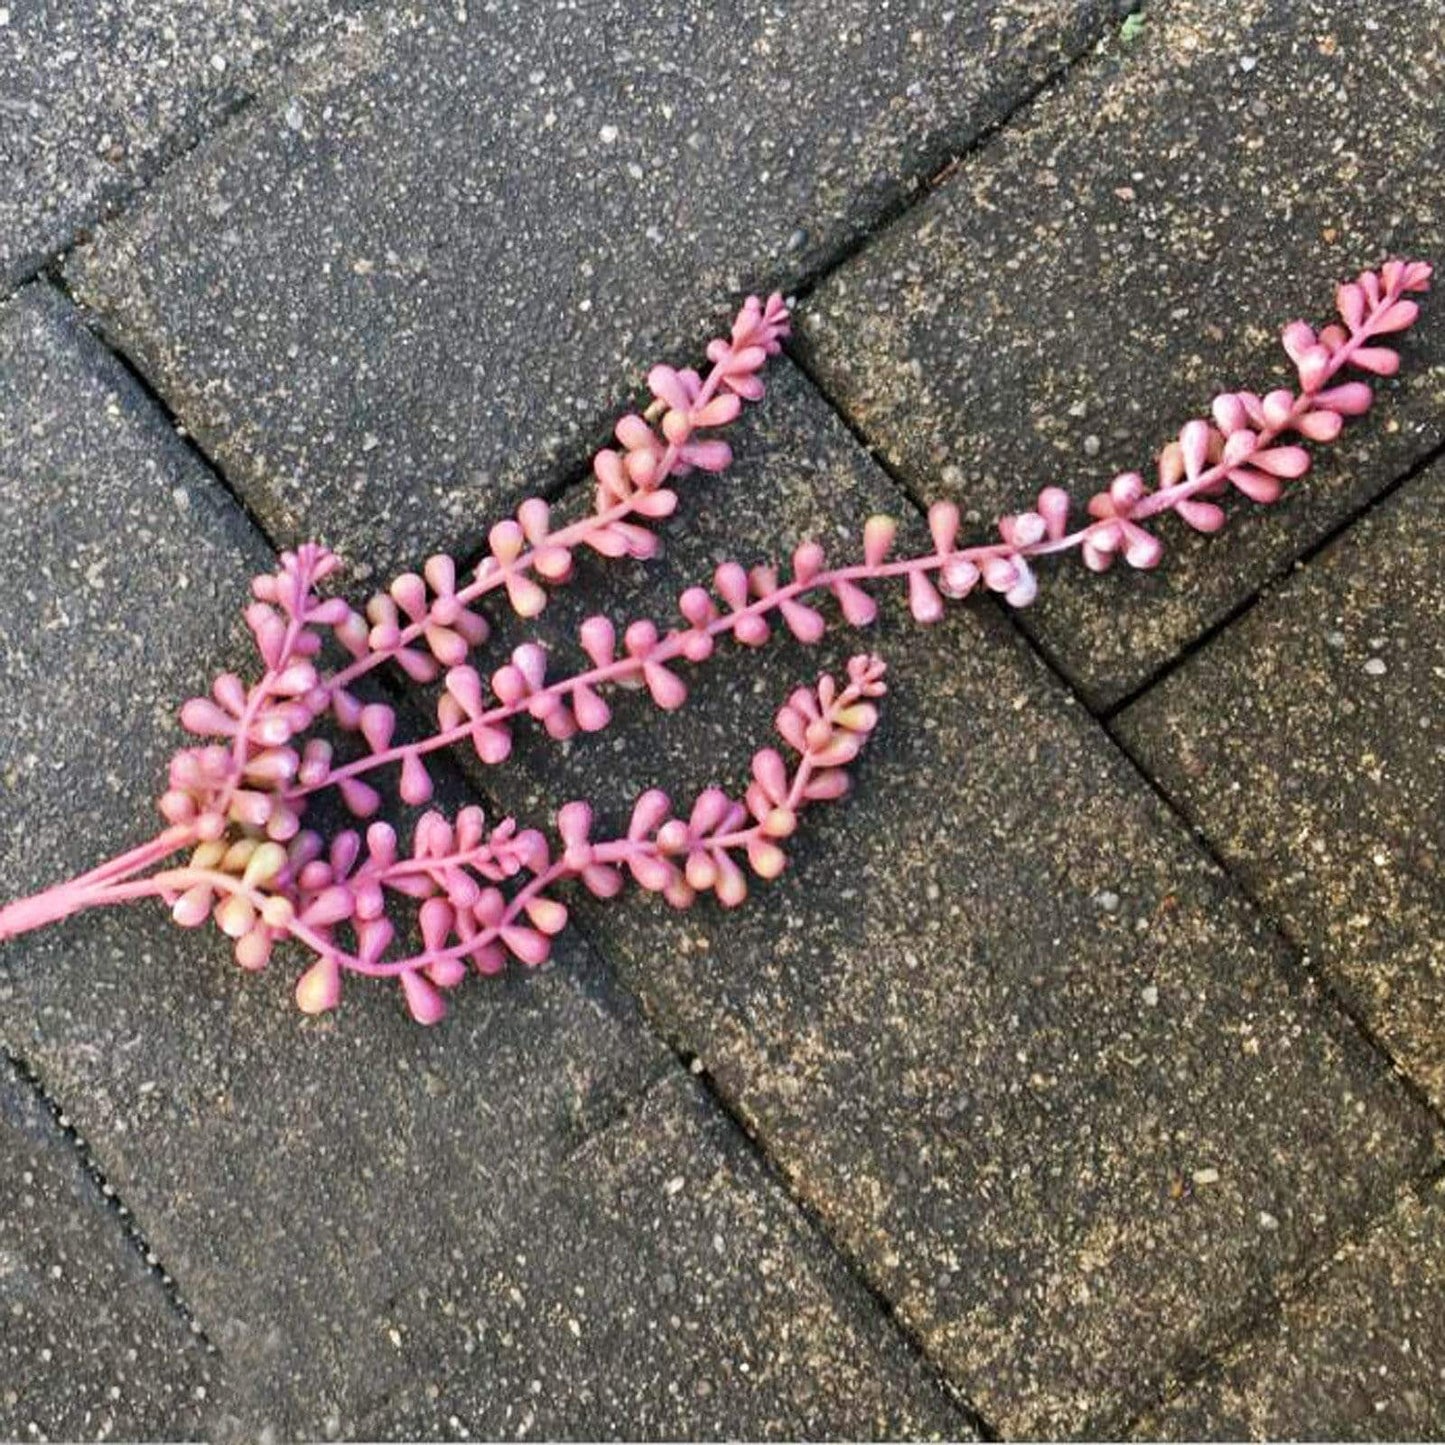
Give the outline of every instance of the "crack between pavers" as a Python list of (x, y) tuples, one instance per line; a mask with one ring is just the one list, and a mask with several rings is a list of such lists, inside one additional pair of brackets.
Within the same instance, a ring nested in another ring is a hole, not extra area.
[(1445, 1178), (1445, 1163), (1440, 1163), (1416, 1178), (1403, 1183), (1392, 1200), (1376, 1212), (1366, 1215), (1356, 1228), (1346, 1233), (1331, 1254), (1291, 1277), (1287, 1275), (1282, 1288), (1241, 1321), (1236, 1335), (1226, 1344), (1200, 1361), (1197, 1368), (1187, 1372), (1158, 1391), (1154, 1398), (1117, 1428), (1116, 1439), (1132, 1439), (1149, 1419), (1201, 1385), (1217, 1379), (1234, 1364), (1244, 1359), (1283, 1319), (1285, 1311), (1317, 1290), (1348, 1247), (1364, 1248), (1393, 1224), (1407, 1198), (1413, 1198), (1425, 1208), (1441, 1208), (1440, 1201), (1429, 1196)]
[(274, 555), (283, 549), (250, 504), (242, 491), (233, 484), (223, 468), (205, 450), (147, 376), (124, 350), (116, 345), (104, 330), (91, 323), (91, 312), (73, 293), (57, 264), (44, 269), (37, 279), (57, 292), (93, 341), (121, 370), (147, 403), (160, 415), (190, 458), (237, 509), (244, 520)]
[[(627, 986), (604, 944), (589, 928), (574, 919), (571, 926), (615, 982), (616, 987), (636, 1002), (646, 1029), (669, 1050), (677, 1067), (698, 1083), (711, 1106), (722, 1116), (768, 1185), (775, 1187), (797, 1211), (803, 1224), (823, 1246), (826, 1254), (837, 1262), (852, 1287), (862, 1293), (883, 1328), (897, 1335), (908, 1354), (981, 1440), (992, 1443), (1003, 1438), (998, 1427), (989, 1420), (933, 1356), (920, 1334), (900, 1313), (895, 1303), (870, 1275), (865, 1265), (835, 1234), (817, 1206), (800, 1190), (701, 1060), (651, 1009), (646, 997)], [(630, 1116), (666, 1076), (660, 1075), (627, 1101), (614, 1118), (578, 1142), (568, 1160)]]
[(1154, 0), (1126, 0), (1104, 8), (1098, 19), (1077, 36), (1078, 46), (1061, 57), (1053, 67), (1011, 99), (993, 118), (985, 121), (964, 140), (940, 138), (929, 155), (922, 156), (915, 171), (916, 182), (901, 181), (899, 193), (879, 208), (879, 212), (796, 283), (793, 295), (798, 302), (804, 301), (836, 272), (858, 256), (945, 186), (971, 158), (988, 146), (1001, 133), (1012, 126), (1019, 117), (1062, 87), (1076, 70), (1087, 65), (1110, 37), (1110, 25), (1119, 26), (1128, 16), (1145, 13)]
[(52, 241), (48, 249), (24, 257), (0, 289), (0, 303), (11, 298), (19, 290), (65, 262), (77, 245), (88, 242), (93, 231), (128, 213), (176, 166), (252, 109), (262, 92), (260, 88), (221, 97), (218, 103), (197, 116), (195, 124), (161, 140), (155, 152), (145, 162), (142, 173), (132, 179), (116, 181), (112, 187), (102, 186), (87, 211), (61, 228), (63, 233)]
[[(1298, 554), (1271, 572), (1255, 590), (1232, 606), (1228, 612), (1211, 624), (1118, 701), (1091, 711), (1106, 727), (1158, 685), (1185, 666), (1224, 632), (1269, 599), (1274, 591), (1290, 581), (1296, 572), (1312, 562), (1410, 483), (1445, 457), (1445, 442), (1442, 442), (1405, 467), (1381, 489), (1365, 499)], [(1051, 660), (1051, 669), (1063, 675), (1063, 669)]]
[(196, 1313), (186, 1301), (175, 1279), (166, 1268), (144, 1235), (131, 1210), (107, 1179), (85, 1138), (59, 1102), (49, 1091), (37, 1069), (6, 1045), (0, 1045), (0, 1055), (43, 1107), (60, 1133), (74, 1150), (84, 1172), (117, 1225), (127, 1244), (141, 1260), (147, 1272), (160, 1286), (169, 1304), (210, 1356), (219, 1357), (220, 1352), (205, 1331)]

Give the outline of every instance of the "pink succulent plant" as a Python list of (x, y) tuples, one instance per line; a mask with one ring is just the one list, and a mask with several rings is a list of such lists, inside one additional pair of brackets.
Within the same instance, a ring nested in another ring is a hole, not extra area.
[[(460, 744), (491, 766), (508, 758), (517, 721), (528, 716), (556, 740), (605, 728), (612, 718), (606, 692), (617, 685), (642, 688), (665, 711), (683, 706), (689, 688), (681, 669), (705, 663), (723, 640), (761, 647), (779, 625), (807, 644), (828, 628), (825, 598), (851, 627), (867, 627), (878, 613), (870, 585), (897, 578), (918, 623), (938, 622), (948, 600), (986, 589), (1021, 608), (1037, 596), (1036, 560), (1076, 549), (1089, 569), (1156, 567), (1165, 543), (1149, 524), (1169, 512), (1205, 534), (1226, 525), (1225, 493), (1269, 505), (1311, 465), (1301, 441), (1329, 442), (1373, 400), (1368, 383), (1342, 378), (1346, 368), (1390, 377), (1400, 358), (1380, 340), (1410, 327), (1432, 272), (1428, 263), (1392, 261), (1338, 288), (1339, 320), (1318, 331), (1295, 321), (1282, 334), (1300, 385), (1264, 394), (1224, 393), (1162, 449), (1153, 490), (1138, 472), (1123, 472), (1090, 500), (1077, 526), (1067, 492), (1045, 486), (1030, 509), (1000, 519), (997, 541), (961, 545), (958, 508), (938, 501), (927, 514), (932, 547), (914, 556), (895, 557), (896, 522), (876, 515), (863, 528), (860, 559), (832, 567), (816, 542), (796, 547), (786, 577), (775, 566), (723, 562), (710, 580), (681, 593), (675, 627), (588, 617), (578, 635), (590, 667), (554, 677), (547, 649), (527, 641), (484, 677), (475, 660), (491, 629), (478, 603), (502, 600), (523, 619), (535, 618), (569, 576), (579, 547), (610, 557), (651, 558), (659, 546), (652, 524), (675, 511), (678, 478), (728, 467), (732, 451), (717, 433), (765, 393), (760, 372), (788, 334), (789, 312), (780, 297), (745, 302), (728, 335), (708, 345), (708, 374), (657, 365), (647, 376), (653, 404), (617, 422), (616, 445), (596, 454), (594, 510), (582, 520), (557, 527), (547, 503), (533, 497), (489, 531), (488, 554), (464, 581), (454, 559), (438, 555), (356, 608), (316, 590), (340, 565), (328, 550), (308, 543), (282, 555), (277, 572), (257, 578), (245, 615), (265, 671), (252, 685), (227, 672), (180, 710), (181, 725), (204, 741), (176, 752), (159, 805), (166, 827), (150, 842), (70, 881), (0, 909), (0, 941), (95, 906), (159, 896), (182, 927), (216, 923), (244, 969), (264, 969), (277, 942), (299, 943), (313, 958), (296, 986), (297, 1003), (310, 1014), (336, 1007), (346, 973), (396, 979), (416, 1020), (434, 1024), (466, 973), (542, 964), (569, 915), (557, 889), (572, 879), (601, 899), (615, 896), (628, 880), (681, 909), (706, 892), (728, 907), (746, 899), (749, 876), (776, 878), (803, 808), (847, 793), (847, 771), (876, 725), (885, 665), (870, 654), (853, 657), (842, 680), (826, 675), (794, 692), (776, 716), (784, 751), (762, 748), (741, 799), (709, 787), (681, 812), (657, 789), (638, 797), (625, 834), (599, 837), (587, 802), (569, 801), (556, 816), (554, 837), (466, 806), (453, 818), (426, 810), (406, 846), (383, 820), (324, 839), (303, 825), (311, 797), (334, 788), (355, 817), (372, 820), (383, 802), (372, 775), (393, 774), (401, 802), (420, 807), (432, 800), (431, 755)], [(417, 683), (441, 682), (433, 732), (398, 744), (394, 709), (358, 696), (356, 682), (386, 662)], [(395, 918), (399, 899), (414, 900), (420, 947), (408, 952)], [(357, 741), (359, 754), (342, 762), (318, 728), (328, 721)], [(351, 660), (329, 673), (319, 664), (328, 633)]]

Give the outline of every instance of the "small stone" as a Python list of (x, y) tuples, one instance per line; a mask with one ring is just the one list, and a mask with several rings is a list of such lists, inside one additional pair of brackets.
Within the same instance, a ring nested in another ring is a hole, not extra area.
[(1219, 1182), (1220, 1176), (1219, 1171), (1212, 1167), (1203, 1167), (1193, 1171), (1191, 1175), (1192, 1182), (1198, 1186), (1207, 1186)]
[(1258, 63), (1257, 57), (1252, 56), (1242, 56), (1239, 60), (1239, 68), (1245, 73), (1251, 73), (1256, 67)]
[(1388, 669), (1384, 660), (1378, 657), (1372, 657), (1365, 662), (1363, 669), (1365, 673), (1373, 677), (1383, 676)]
[(612, 145), (619, 139), (619, 132), (616, 126), (608, 124), (601, 127), (598, 133), (599, 139), (606, 145)]
[(1119, 895), (1111, 890), (1103, 890), (1094, 895), (1093, 900), (1097, 907), (1103, 911), (1112, 914), (1119, 909), (1121, 900)]
[(1159, 991), (1157, 986), (1151, 984), (1144, 987), (1141, 991), (1141, 999), (1145, 1006), (1152, 1008), (1157, 1006), (1159, 1001)]
[(1279, 1220), (1273, 1214), (1267, 1211), (1259, 1211), (1258, 1222), (1261, 1229), (1271, 1232), (1279, 1230)]

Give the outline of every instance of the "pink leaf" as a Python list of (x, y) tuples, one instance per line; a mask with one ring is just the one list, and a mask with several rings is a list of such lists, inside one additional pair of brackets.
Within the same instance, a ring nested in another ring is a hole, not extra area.
[(374, 788), (353, 776), (340, 780), (339, 789), (344, 803), (354, 816), (365, 818), (373, 815), (380, 806), (380, 797)]
[(909, 607), (914, 619), (921, 624), (927, 625), (938, 622), (944, 614), (943, 601), (937, 590), (922, 571), (913, 571), (909, 577)]
[(341, 992), (341, 970), (335, 958), (323, 955), (299, 978), (295, 991), (296, 1004), (304, 1014), (315, 1015), (336, 1008), (340, 1002)]
[(408, 752), (404, 759), (399, 787), (400, 795), (403, 801), (409, 805), (416, 806), (429, 801), (432, 796), (433, 788), (429, 774), (419, 755), (414, 752)]
[(1354, 352), (1349, 360), (1351, 364), (1363, 370), (1386, 377), (1395, 375), (1399, 371), (1400, 359), (1399, 354), (1389, 348), (1379, 347), (1365, 347)]
[(409, 970), (399, 975), (407, 1008), (415, 1021), (424, 1025), (434, 1025), (446, 1016), (447, 1004), (441, 992), (417, 971)]
[(839, 579), (832, 584), (832, 590), (848, 623), (854, 627), (870, 626), (876, 619), (878, 610), (876, 602), (858, 586), (845, 579)]

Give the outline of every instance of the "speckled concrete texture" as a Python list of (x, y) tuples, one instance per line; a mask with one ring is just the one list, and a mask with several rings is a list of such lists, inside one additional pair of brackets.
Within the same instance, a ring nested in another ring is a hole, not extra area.
[(7, 0), (0, 8), (0, 283), (13, 283), (72, 242), (78, 230), (130, 195), (163, 165), (250, 96), (290, 43), (322, 28), (327, 18), (353, 7), (345, 0), (203, 0), (178, 7), (167, 0)]
[(1346, 533), (1338, 542), (1119, 717), (1120, 736), (1187, 813), (1238, 876), (1356, 1008), (1407, 1072), (1445, 1109), (1445, 756), (1445, 585), (1441, 576), (1440, 518), (1445, 510), (1445, 466), (1436, 464)]
[[(808, 303), (803, 336), (808, 362), (830, 393), (922, 499), (953, 495), (982, 528), (1056, 481), (1082, 501), (1119, 469), (1147, 469), (1164, 442), (1221, 389), (1265, 390), (1289, 380), (1277, 331), (1290, 318), (1329, 319), (1336, 281), (1394, 252), (1439, 258), (1445, 248), (1444, 8), (1409, 0), (1359, 6), (1279, 0), (1176, 0), (1149, 8), (1136, 40), (1114, 40), (959, 170), (934, 197), (823, 284)], [(1445, 436), (1445, 321), (1435, 306), (1406, 346), (1402, 376), (1367, 423), (1349, 430), (1278, 508), (1240, 507), (1225, 533), (1205, 539), (1172, 522), (1161, 528), (1171, 547), (1157, 573), (1090, 576), (1075, 560), (1056, 569), (1022, 622), (1093, 705), (1114, 705)]]
[[(821, 1439), (973, 1438), (966, 1419), (954, 1406), (858, 1282), (845, 1279), (845, 1265), (785, 1201), (741, 1139), (691, 1079), (674, 1069), (629, 1114), (582, 1143), (537, 1202), (508, 1208), (506, 1243), (458, 1258), (436, 1283), (428, 1305), (437, 1328), (429, 1340), (409, 1342), (410, 1378), (359, 1430), (362, 1438), (421, 1438)], [(466, 1359), (461, 1369), (448, 1369), (447, 1355)], [(478, 1318), (477, 1300), (489, 1301), (486, 1317)]]
[(31, 1084), (0, 1056), (0, 1439), (183, 1439), (199, 1437), (210, 1380), (207, 1352), (124, 1233), (122, 1221), (83, 1166), (80, 1153)]
[[(654, 898), (583, 910), (588, 930), (677, 1047), (693, 1051), (778, 1165), (983, 1416), (1006, 1434), (1051, 1435), (1115, 1431), (1176, 1371), (1227, 1341), (1240, 1321), (1298, 1271), (1318, 1261), (1434, 1159), (1432, 1122), (1337, 1013), (1317, 1000), (1296, 963), (1112, 746), (990, 608), (969, 607), (928, 633), (893, 613), (862, 644), (879, 647), (894, 669), (880, 737), (867, 750), (851, 800), (805, 818), (791, 872), (731, 915), (705, 903), (680, 918)], [(804, 381), (782, 366), (771, 395), (739, 432), (739, 462), (727, 478), (690, 485), (660, 566), (590, 566), (542, 618), (554, 639), (570, 634), (583, 608), (664, 619), (680, 586), (707, 577), (717, 559), (777, 557), (808, 534), (849, 556), (867, 514), (902, 501)], [(738, 789), (786, 691), (861, 643), (845, 633), (817, 652), (776, 642), (761, 654), (723, 655), (700, 671), (689, 707), (666, 719), (635, 695), (620, 700), (614, 728), (564, 749), (530, 738), (513, 765), (478, 778), (533, 820), (569, 796), (595, 797), (615, 824), (635, 790), (662, 782), (681, 800), (711, 781)]]
[(1437, 1186), (1420, 1199), (1409, 1195), (1379, 1227), (1352, 1244), (1257, 1334), (1161, 1411), (1146, 1418), (1135, 1433), (1142, 1439), (1438, 1440), (1445, 1432), (1445, 1251), (1445, 1190)]
[(575, 466), (646, 365), (724, 318), (743, 287), (789, 285), (864, 230), (887, 207), (1089, 41), (1110, 5), (1101, 0), (999, 0), (944, 8), (924, 0), (817, 0), (649, 10), (643, 22), (632, 0), (564, 7), (509, 2), (381, 10), (290, 78), (279, 94), (176, 169), (69, 270), (75, 285), (278, 536), (321, 535), (361, 564), (408, 564), (434, 546), (478, 544), (496, 506)]
[[(679, 1124), (652, 1126), (675, 1171), (700, 1171), (736, 1256), (777, 1263), (768, 1316), (743, 1314), (741, 1285), (696, 1303), (713, 1247), (688, 1209), (618, 1212), (619, 1176), (583, 1166), (589, 1143), (663, 1076), (680, 1070), (574, 939), (559, 951), (557, 968), (470, 989), (444, 1030), (418, 1030), (389, 989), (355, 989), (340, 1017), (307, 1023), (290, 1002), (291, 968), (242, 976), (216, 938), (177, 931), (159, 908), (138, 907), (81, 917), (6, 945), (0, 977), (0, 1040), (31, 1062), (68, 1110), (221, 1355), (221, 1385), (207, 1400), (207, 1431), (223, 1438), (355, 1436), (362, 1419), (385, 1408), (388, 1429), (416, 1437), (453, 1414), (481, 1412), (499, 1434), (520, 1433), (536, 1377), (548, 1380), (547, 1419), (562, 1435), (591, 1435), (599, 1400), (620, 1419), (680, 1420), (655, 1372), (620, 1370), (645, 1358), (661, 1316), (660, 1275), (686, 1282), (695, 1299), (672, 1310), (697, 1328), (671, 1346), (682, 1378), (719, 1387), (706, 1413), (724, 1435), (966, 1433), (966, 1422), (777, 1186), (731, 1157), (712, 1123), (711, 1162), (688, 1163)], [(53, 292), (33, 288), (0, 313), (0, 496), (9, 522), (0, 542), (0, 652), (5, 660), (0, 770), (8, 785), (0, 889), (8, 897), (95, 862), (120, 843), (143, 835), (163, 752), (177, 742), (173, 707), (215, 667), (249, 664), (230, 620), (264, 551), (235, 508)], [(513, 1318), (512, 1285), (540, 1303), (583, 1291), (590, 1333), (563, 1370), (535, 1361), (525, 1373), (503, 1346)], [(609, 1249), (531, 1250), (562, 1209), (605, 1230)], [(769, 1341), (773, 1357), (751, 1392), (744, 1381), (748, 1339)], [(630, 1249), (657, 1266), (645, 1275), (618, 1267)]]

